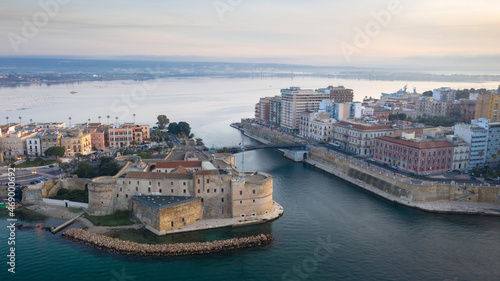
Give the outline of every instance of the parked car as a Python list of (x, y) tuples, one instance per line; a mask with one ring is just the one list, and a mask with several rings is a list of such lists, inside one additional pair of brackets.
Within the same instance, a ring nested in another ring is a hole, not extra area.
[(391, 166), (392, 168), (397, 170), (399, 168), (397, 166), (393, 165)]
[(425, 176), (429, 176), (431, 174), (427, 172), (426, 172), (422, 174)]
[(488, 177), (484, 179), (487, 181), (492, 181), (493, 179)]
[(53, 168), (55, 166), (52, 164), (47, 167)]
[(470, 177), (471, 180), (476, 180), (476, 178), (474, 177)]
[(36, 182), (35, 181), (31, 181), (30, 184), (36, 184)]
[(375, 162), (375, 159), (371, 158), (370, 161)]

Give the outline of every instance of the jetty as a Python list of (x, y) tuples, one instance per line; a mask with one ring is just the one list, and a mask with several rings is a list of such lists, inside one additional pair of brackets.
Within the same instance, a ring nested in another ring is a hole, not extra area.
[(196, 255), (217, 253), (271, 244), (274, 239), (271, 235), (262, 234), (254, 236), (207, 242), (179, 243), (173, 244), (144, 244), (128, 241), (118, 239), (90, 232), (80, 229), (73, 228), (64, 232), (62, 236), (67, 239), (105, 251), (129, 255), (150, 256), (175, 256)]
[(84, 213), (82, 212), (77, 216), (71, 219), (57, 227), (51, 229), (51, 231), (54, 235), (55, 234), (72, 224), (75, 221)]

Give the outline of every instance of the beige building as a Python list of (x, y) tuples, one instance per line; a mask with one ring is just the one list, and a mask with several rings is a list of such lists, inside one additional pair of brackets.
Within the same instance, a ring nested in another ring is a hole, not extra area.
[(0, 138), (0, 148), (4, 155), (4, 160), (11, 159), (17, 159), (18, 157), (26, 155), (27, 151), (26, 139), (33, 137), (37, 134), (31, 131), (25, 131), (19, 130), (19, 131), (4, 133)]
[(328, 142), (333, 139), (333, 125), (336, 121), (329, 118), (329, 114), (325, 112), (313, 112), (307, 111), (300, 114), (299, 134), (306, 138), (310, 138), (314, 139), (318, 141), (323, 141)]
[(470, 145), (468, 144), (463, 140), (459, 138), (455, 135), (448, 135), (447, 137), (446, 135), (446, 140), (454, 145), (452, 168), (452, 170), (457, 170), (462, 171), (467, 169), (468, 168), (470, 153)]
[(322, 100), (330, 99), (330, 91), (317, 92), (311, 89), (303, 90), (298, 87), (291, 87), (290, 89), (281, 89), (281, 127), (291, 131), (299, 132), (300, 118), (300, 113), (307, 111), (317, 111)]
[(496, 94), (492, 92), (487, 93), (480, 93), (477, 100), (476, 107), (475, 115), (475, 119), (483, 118), (490, 119), (490, 122), (500, 122), (499, 108), (500, 104), (500, 94)]
[(61, 146), (62, 133), (58, 131), (48, 131), (43, 133), (40, 137), (42, 150), (44, 152), (51, 147)]
[(395, 130), (390, 126), (374, 126), (367, 124), (361, 124), (344, 122), (333, 123), (333, 141), (343, 149), (350, 152), (365, 156), (371, 156), (374, 152), (375, 138), (383, 136), (389, 136), (393, 135)]
[(62, 134), (61, 141), (61, 145), (65, 150), (65, 156), (69, 157), (73, 157), (77, 154), (86, 155), (90, 155), (92, 147), (91, 144), (91, 134), (83, 131), (84, 130), (70, 130)]

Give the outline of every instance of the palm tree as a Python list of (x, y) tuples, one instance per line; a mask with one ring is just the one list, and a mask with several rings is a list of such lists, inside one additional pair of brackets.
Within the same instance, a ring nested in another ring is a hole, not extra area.
[(108, 124), (109, 126), (109, 121), (110, 117), (111, 116), (107, 115)]
[(20, 125), (22, 125), (22, 117), (20, 116), (19, 115)]
[(30, 119), (30, 124), (34, 123), (33, 122), (33, 119)]
[(135, 118), (136, 114), (134, 112), (133, 117), (134, 122), (133, 122), (135, 125)]
[(99, 123), (101, 123), (101, 116), (98, 116)]
[(7, 125), (10, 123), (8, 121), (9, 117), (7, 116), (5, 117), (7, 121)]
[(117, 123), (119, 118), (117, 117), (115, 117), (115, 129), (117, 127)]
[(72, 118), (71, 117), (67, 118), (69, 119), (69, 128), (71, 128), (71, 122)]

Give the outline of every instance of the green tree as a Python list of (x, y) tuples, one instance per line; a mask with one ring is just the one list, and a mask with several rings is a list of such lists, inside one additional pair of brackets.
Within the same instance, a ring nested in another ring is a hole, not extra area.
[(186, 122), (182, 121), (178, 123), (179, 130), (179, 134), (181, 134), (185, 136), (189, 136), (190, 132), (191, 132), (191, 128), (189, 124)]
[(423, 92), (422, 95), (425, 96), (429, 97), (433, 96), (433, 91), (425, 91), (427, 92)]
[(120, 171), (120, 167), (117, 162), (113, 161), (111, 158), (107, 157), (102, 157), (98, 168), (99, 170), (99, 176), (113, 176), (117, 174)]
[(158, 125), (158, 129), (162, 130), (166, 128), (166, 127), (169, 123), (169, 120), (166, 115), (158, 115), (157, 118), (158, 122), (156, 124)]
[(141, 152), (137, 154), (139, 155), (138, 156), (142, 158), (143, 159), (149, 159), (151, 158), (151, 154), (147, 152)]
[(75, 172), (75, 174), (77, 174), (79, 178), (91, 178), (95, 177), (95, 174), (94, 169), (90, 164), (86, 162), (83, 162), (79, 164), (78, 168)]
[(50, 156), (63, 157), (65, 153), (65, 152), (64, 148), (59, 146), (54, 146), (56, 147), (51, 147), (49, 148), (44, 152), (46, 156)]
[(172, 134), (174, 135), (178, 135), (180, 132), (178, 124), (175, 122), (171, 123), (170, 123), (168, 127), (168, 131)]

